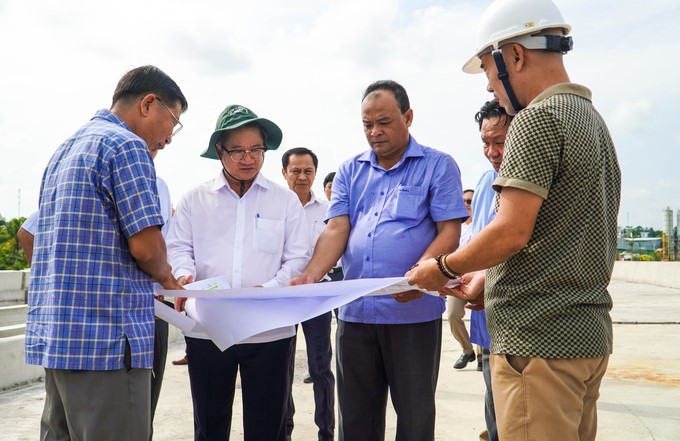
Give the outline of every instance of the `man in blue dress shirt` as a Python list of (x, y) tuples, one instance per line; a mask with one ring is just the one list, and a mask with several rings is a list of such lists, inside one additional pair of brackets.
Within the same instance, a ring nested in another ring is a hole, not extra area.
[[(293, 280), (293, 284), (318, 282), (336, 263), (341, 254), (345, 279), (376, 278), (402, 276), (418, 261), (439, 255), (457, 247), (460, 234), (460, 223), (469, 217), (463, 201), (459, 169), (451, 156), (420, 144), (409, 134), (413, 113), (404, 87), (393, 81), (378, 81), (367, 88), (362, 99), (362, 116), (365, 134), (371, 149), (342, 163), (333, 182), (333, 195), (327, 215), (327, 226), (318, 241), (312, 258), (302, 275)], [(361, 298), (340, 308), (337, 336), (337, 388), (339, 407), (339, 440), (384, 440), (385, 416), (388, 390), (397, 415), (397, 439), (434, 440), (435, 393), (439, 367), (444, 300), (415, 290), (388, 296), (376, 296)]]

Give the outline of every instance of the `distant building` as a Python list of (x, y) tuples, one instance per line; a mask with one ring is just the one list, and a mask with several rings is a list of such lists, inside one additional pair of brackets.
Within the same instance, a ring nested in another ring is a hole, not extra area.
[(647, 237), (635, 238), (619, 237), (617, 247), (619, 250), (635, 252), (644, 252), (655, 251), (662, 247), (662, 238), (658, 238), (654, 237), (651, 238)]

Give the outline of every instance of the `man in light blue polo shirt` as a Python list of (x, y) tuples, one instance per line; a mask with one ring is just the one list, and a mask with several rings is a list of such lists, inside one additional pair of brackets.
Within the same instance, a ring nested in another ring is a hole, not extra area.
[[(317, 242), (313, 257), (302, 275), (292, 280), (291, 284), (316, 283), (334, 266), (341, 255), (345, 279), (376, 278), (402, 276), (417, 262), (457, 248), (461, 222), (469, 217), (463, 201), (459, 168), (451, 156), (419, 144), (409, 133), (413, 113), (404, 87), (393, 81), (380, 81), (370, 85), (365, 91), (362, 102), (362, 116), (365, 134), (371, 149), (342, 163), (333, 182), (333, 195), (327, 215), (327, 226)], [(388, 296), (364, 297), (340, 308), (337, 336), (337, 388), (339, 407), (339, 440), (384, 440), (385, 412), (389, 390), (397, 416), (397, 439), (434, 440), (435, 396), (441, 348), (441, 317), (445, 307), (443, 298), (424, 296), (417, 290)]]

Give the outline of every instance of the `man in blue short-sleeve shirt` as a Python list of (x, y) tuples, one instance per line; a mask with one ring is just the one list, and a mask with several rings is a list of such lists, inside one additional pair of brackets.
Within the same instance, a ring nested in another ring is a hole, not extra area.
[[(408, 132), (414, 115), (403, 86), (391, 81), (379, 81), (367, 87), (362, 102), (362, 116), (365, 134), (371, 149), (341, 164), (333, 182), (333, 194), (327, 214), (327, 226), (317, 243), (313, 257), (302, 275), (293, 280), (293, 284), (316, 282), (334, 266), (341, 255), (345, 279), (373, 278), (403, 276), (418, 261), (455, 249), (459, 243), (460, 223), (469, 217), (463, 201), (460, 174), (456, 163), (449, 155), (419, 144)], [(444, 299), (421, 294), (418, 290), (391, 295), (364, 297), (340, 308), (337, 336), (337, 388), (339, 407), (339, 440), (384, 440), (386, 403), (389, 390), (397, 416), (397, 439), (434, 440), (435, 398), (441, 343), (441, 317), (445, 308)]]
[(46, 400), (41, 425), (41, 439), (122, 440), (148, 439), (150, 434), (150, 382), (153, 357), (154, 315), (152, 280), (158, 281), (165, 289), (179, 289), (166, 258), (165, 244), (161, 234), (162, 221), (152, 154), (167, 145), (180, 127), (179, 116), (187, 107), (186, 99), (174, 81), (155, 66), (144, 66), (130, 71), (121, 78), (114, 94), (111, 110), (99, 110), (92, 119), (57, 149), (47, 165), (41, 185), (38, 222), (35, 237), (26, 331), (26, 362), (45, 367)]

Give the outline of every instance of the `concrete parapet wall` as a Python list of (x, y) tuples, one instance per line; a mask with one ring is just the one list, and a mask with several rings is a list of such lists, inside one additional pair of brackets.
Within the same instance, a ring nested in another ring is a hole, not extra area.
[(636, 283), (641, 283), (660, 286), (680, 289), (680, 262), (659, 262), (617, 261), (614, 265), (612, 276), (613, 279), (621, 280)]
[(24, 276), (24, 271), (0, 271), (0, 292), (6, 291), (10, 291), (21, 290), (23, 286)]
[(28, 286), (30, 279), (30, 273), (27, 269), (22, 271), (0, 271), (0, 305), (22, 304), (26, 302), (26, 297)]
[(0, 339), (13, 336), (20, 335), (25, 335), (25, 331), (26, 327), (25, 322), (20, 324), (10, 325), (4, 326), (0, 326)]
[(2, 376), (0, 376), (0, 390), (1, 390), (37, 381), (44, 376), (44, 370), (41, 366), (29, 365), (25, 363), (24, 339), (24, 335), (17, 335), (0, 339), (0, 372), (2, 372)]
[(25, 323), (27, 319), (27, 304), (15, 304), (17, 305), (0, 306), (0, 327), (5, 326), (21, 324)]

